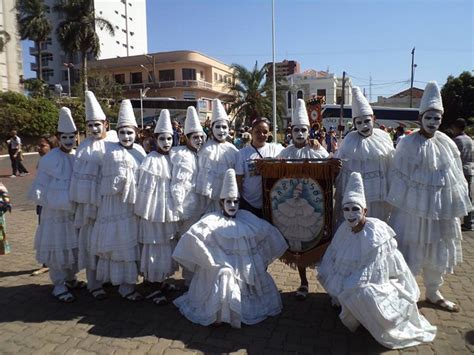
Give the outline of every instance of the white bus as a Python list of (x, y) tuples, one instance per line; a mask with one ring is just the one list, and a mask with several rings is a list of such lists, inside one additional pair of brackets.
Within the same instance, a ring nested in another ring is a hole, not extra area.
[[(418, 118), (419, 114), (419, 110), (414, 108), (382, 107), (384, 106), (372, 106), (375, 118), (375, 127), (382, 125), (396, 129), (398, 126), (402, 126), (406, 128), (419, 128), (419, 123)], [(321, 116), (323, 125), (328, 131), (331, 126), (337, 129), (339, 124), (340, 110), (340, 105), (329, 104), (323, 106)], [(345, 105), (343, 111), (343, 117), (345, 129), (345, 133), (352, 129), (352, 107), (349, 105)]]

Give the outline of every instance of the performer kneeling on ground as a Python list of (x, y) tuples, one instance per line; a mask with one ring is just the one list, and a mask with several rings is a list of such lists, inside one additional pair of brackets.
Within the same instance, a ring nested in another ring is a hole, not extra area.
[(355, 331), (361, 323), (378, 342), (389, 348), (401, 348), (418, 345), (423, 342), (431, 342), (435, 338), (436, 330), (418, 311), (417, 304), (420, 292), (415, 279), (401, 254), (397, 249), (397, 244), (394, 238), (395, 232), (384, 222), (378, 219), (366, 217), (367, 210), (361, 174), (355, 172), (350, 175), (342, 203), (345, 221), (338, 229), (324, 256), (318, 271), (318, 279), (331, 297), (333, 304), (341, 306), (340, 319), (350, 330)]
[(68, 303), (74, 301), (75, 297), (67, 288), (84, 288), (86, 283), (75, 280), (78, 269), (78, 234), (74, 224), (74, 215), (75, 205), (70, 198), (69, 189), (73, 168), (75, 153), (73, 149), (76, 143), (76, 137), (77, 131), (69, 109), (63, 106), (60, 111), (58, 126), (58, 135), (60, 142), (60, 148), (55, 148), (39, 160), (38, 172), (29, 192), (29, 198), (42, 207), (41, 220), (37, 228), (35, 239), (36, 258), (38, 262), (49, 266), (49, 275), (54, 286), (52, 294), (60, 301)]
[(173, 254), (176, 261), (195, 273), (188, 292), (174, 301), (182, 314), (191, 321), (205, 326), (223, 322), (228, 323), (233, 327), (240, 328), (241, 324), (255, 324), (270, 316), (275, 316), (281, 312), (282, 304), (280, 295), (272, 278), (266, 270), (269, 264), (285, 252), (287, 245), (281, 233), (269, 223), (244, 210), (239, 210), (239, 198), (234, 169), (229, 169), (225, 174), (220, 196), (221, 211), (207, 214), (182, 236)]

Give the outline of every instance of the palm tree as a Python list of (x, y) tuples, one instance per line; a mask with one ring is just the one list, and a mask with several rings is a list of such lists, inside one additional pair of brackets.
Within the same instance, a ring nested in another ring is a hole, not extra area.
[[(266, 67), (258, 68), (257, 61), (251, 71), (239, 64), (232, 64), (231, 67), (234, 73), (233, 79), (231, 83), (226, 85), (232, 98), (225, 101), (230, 105), (231, 112), (234, 112), (235, 117), (238, 122), (242, 122), (246, 125), (250, 125), (253, 120), (258, 117), (272, 117), (272, 82), (266, 78)], [(277, 89), (277, 115), (282, 118), (283, 106), (283, 101), (280, 94)]]
[(2, 53), (4, 51), (5, 45), (9, 42), (11, 38), (9, 34), (6, 31), (2, 30), (0, 32), (0, 53)]
[(105, 19), (95, 15), (93, 0), (59, 0), (52, 10), (61, 14), (64, 20), (59, 23), (56, 31), (58, 40), (64, 51), (70, 55), (74, 53), (80, 53), (82, 65), (82, 74), (84, 85), (84, 89), (88, 90), (87, 61), (89, 55), (96, 59), (100, 53), (100, 42), (96, 30), (96, 25), (114, 35), (114, 29), (112, 24)]
[(50, 21), (46, 15), (49, 9), (42, 0), (17, 0), (16, 5), (17, 15), (17, 19), (20, 37), (23, 40), (28, 39), (34, 41), (38, 51), (37, 61), (38, 65), (37, 75), (37, 79), (42, 80), (42, 43), (47, 40), (52, 30), (52, 26)]

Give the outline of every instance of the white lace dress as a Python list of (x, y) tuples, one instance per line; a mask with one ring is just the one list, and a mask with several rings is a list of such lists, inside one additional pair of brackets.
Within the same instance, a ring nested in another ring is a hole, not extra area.
[(207, 210), (206, 212), (220, 211), (219, 201), (219, 197), (222, 185), (223, 177), (226, 171), (231, 168), (234, 169), (237, 161), (238, 149), (232, 144), (228, 142), (220, 143), (212, 139), (205, 143), (201, 150), (198, 153), (198, 173), (196, 183), (196, 192), (206, 197)]
[(349, 224), (345, 222), (339, 227), (318, 268), (318, 279), (329, 295), (341, 305), (340, 319), (350, 330), (355, 331), (361, 323), (378, 342), (387, 347), (395, 349), (418, 345), (420, 343), (433, 341), (436, 334), (436, 327), (432, 326), (418, 311), (417, 304), (420, 292), (415, 279), (401, 254), (397, 249), (394, 231), (384, 222), (374, 218), (368, 218), (364, 227), (359, 233), (353, 233)]
[(437, 131), (432, 139), (428, 139), (416, 132), (401, 140), (396, 149), (391, 177), (390, 189), (387, 200), (394, 206), (390, 222), (397, 234), (398, 245), (412, 271), (416, 276), (424, 267), (441, 272), (453, 272), (453, 267), (462, 261), (462, 254), (461, 243), (462, 236), (459, 218), (465, 216), (472, 208), (468, 193), (467, 183), (463, 174), (459, 150), (453, 141), (446, 135)]
[(336, 200), (335, 211), (338, 211), (337, 220), (338, 225), (343, 222), (342, 209), (341, 203), (351, 172), (357, 172), (361, 173), (364, 185), (365, 198), (367, 202), (368, 216), (378, 218), (387, 222), (389, 216), (391, 207), (386, 201), (389, 187), (390, 170), (395, 150), (390, 135), (379, 129), (375, 128), (372, 135), (368, 137), (361, 136), (357, 131), (353, 131), (347, 134), (343, 140), (341, 146), (334, 157), (342, 159), (342, 168), (336, 180)]
[(78, 232), (74, 225), (74, 216), (75, 204), (70, 200), (69, 189), (74, 161), (74, 151), (66, 153), (55, 147), (46, 155), (40, 159), (37, 174), (28, 194), (29, 199), (38, 205), (42, 206), (41, 219), (36, 231), (34, 247), (36, 251), (36, 258), (38, 262), (54, 269), (69, 269), (73, 270), (77, 269), (78, 245)]
[(102, 164), (102, 174), (100, 186), (101, 201), (92, 233), (91, 244), (93, 254), (98, 256), (97, 271), (97, 279), (103, 282), (110, 282), (115, 285), (126, 284), (136, 284), (138, 277), (138, 265), (140, 260), (138, 242), (138, 235), (139, 219), (134, 213), (134, 206), (137, 196), (138, 169), (146, 154), (142, 147), (136, 144), (130, 149), (126, 149), (118, 143), (106, 143), (106, 151)]
[(272, 278), (266, 270), (269, 264), (284, 253), (288, 246), (279, 231), (269, 223), (244, 210), (239, 210), (235, 218), (224, 217), (222, 213), (209, 213), (189, 229), (181, 238), (173, 254), (175, 260), (194, 273), (188, 292), (176, 299), (174, 303), (183, 315), (191, 321), (205, 326), (218, 322), (226, 322), (238, 328), (243, 324), (255, 324), (270, 316), (275, 316), (281, 312), (282, 304), (280, 295)]
[(176, 244), (177, 224), (178, 219), (171, 194), (170, 184), (171, 178), (171, 164), (169, 156), (154, 151), (148, 154), (139, 168), (139, 174), (135, 212), (141, 218), (139, 228), (139, 243), (141, 247), (141, 257), (140, 270), (146, 280), (153, 282), (161, 282), (170, 276), (178, 269), (177, 264), (172, 258), (172, 253)]

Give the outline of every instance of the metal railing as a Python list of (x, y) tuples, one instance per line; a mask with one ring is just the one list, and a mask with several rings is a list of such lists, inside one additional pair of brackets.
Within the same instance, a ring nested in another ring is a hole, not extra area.
[(122, 88), (126, 90), (130, 90), (148, 87), (156, 89), (182, 88), (198, 88), (213, 89), (213, 85), (208, 82), (200, 80), (182, 80), (178, 81), (159, 81), (155, 83), (146, 82), (122, 84)]

